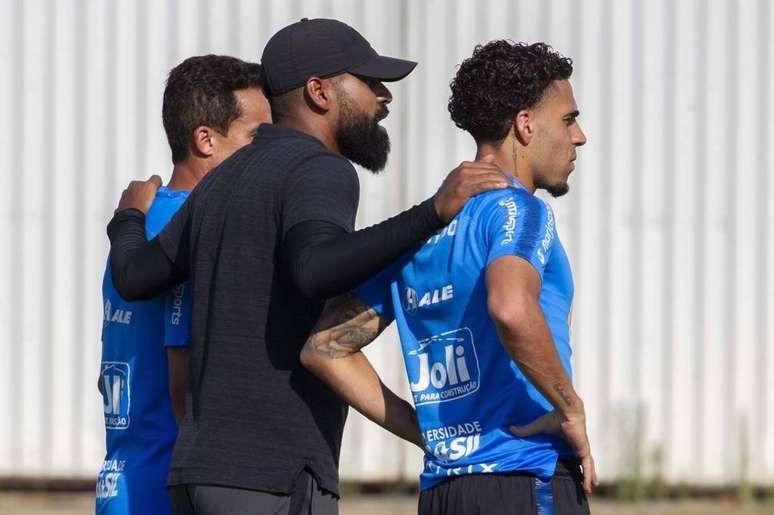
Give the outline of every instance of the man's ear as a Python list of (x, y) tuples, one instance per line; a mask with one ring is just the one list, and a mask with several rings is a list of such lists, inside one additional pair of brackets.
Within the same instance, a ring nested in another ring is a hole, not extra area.
[(193, 134), (193, 149), (197, 155), (205, 157), (211, 157), (214, 153), (213, 137), (215, 130), (209, 127), (203, 125), (195, 128)]
[(304, 89), (304, 95), (309, 107), (318, 112), (323, 113), (328, 112), (332, 106), (332, 85), (330, 80), (322, 79), (316, 77), (312, 77), (307, 80)]
[(512, 122), (514, 133), (514, 135), (521, 145), (525, 146), (529, 144), (534, 134), (534, 112), (525, 109), (518, 112)]

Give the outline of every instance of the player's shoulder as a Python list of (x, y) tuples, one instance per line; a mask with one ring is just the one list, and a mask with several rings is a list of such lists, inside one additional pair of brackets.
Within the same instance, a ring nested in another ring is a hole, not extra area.
[(184, 202), (188, 197), (192, 191), (186, 190), (173, 190), (166, 186), (161, 186), (156, 193), (155, 202), (168, 203), (172, 204)]
[(159, 188), (147, 215), (149, 218), (155, 215), (160, 215), (162, 216), (168, 213), (177, 211), (182, 204), (183, 204), (190, 194), (190, 191), (178, 190), (173, 190), (163, 186)]
[(471, 199), (469, 209), (471, 215), (478, 216), (495, 213), (501, 211), (511, 216), (533, 214), (538, 214), (542, 216), (549, 208), (543, 200), (520, 186), (515, 186), (506, 188), (494, 190), (482, 193)]
[(179, 209), (188, 197), (190, 193), (189, 191), (173, 190), (162, 186), (158, 191), (154, 200), (146, 216), (146, 229), (149, 235), (156, 235)]

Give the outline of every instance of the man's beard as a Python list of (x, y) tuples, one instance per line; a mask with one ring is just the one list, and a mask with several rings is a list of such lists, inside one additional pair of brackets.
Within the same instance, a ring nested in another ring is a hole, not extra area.
[(375, 173), (384, 169), (390, 149), (389, 137), (385, 129), (378, 124), (388, 113), (387, 108), (383, 106), (381, 111), (373, 117), (369, 117), (366, 113), (357, 109), (350, 100), (343, 98), (340, 105), (340, 117), (335, 136), (341, 153), (346, 158)]
[(536, 177), (533, 182), (536, 189), (542, 189), (548, 192), (551, 196), (556, 198), (565, 195), (569, 190), (569, 185), (567, 181), (563, 181), (556, 183), (549, 184), (540, 179)]

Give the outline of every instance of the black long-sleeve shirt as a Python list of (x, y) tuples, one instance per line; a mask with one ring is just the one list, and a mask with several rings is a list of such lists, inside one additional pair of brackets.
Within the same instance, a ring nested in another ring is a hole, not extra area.
[[(349, 291), (386, 266), (442, 225), (430, 199), (381, 223), (355, 232), (348, 232), (340, 226), (325, 220), (310, 220), (299, 223), (290, 229), (285, 238), (281, 253), (283, 261), (288, 265), (294, 287), (308, 298), (327, 298)], [(116, 213), (108, 228), (111, 241), (112, 279), (118, 290), (127, 300), (143, 300), (155, 297), (163, 291), (189, 277), (189, 262), (186, 256), (176, 256), (175, 262), (165, 253), (157, 238), (147, 242), (144, 224), (144, 214), (135, 208)]]
[(442, 227), (430, 200), (369, 229), (353, 232), (360, 188), (353, 165), (310, 136), (276, 125), (261, 125), (253, 143), (240, 150), (204, 178), (156, 240), (145, 241), (142, 213), (136, 210), (119, 211), (108, 227), (114, 283), (121, 294), (135, 300), (149, 297), (188, 277), (192, 279), (193, 307), (190, 386), (186, 401), (186, 416), (181, 425), (170, 470), (170, 484), (201, 483), (289, 493), (301, 468), (310, 467), (324, 489), (338, 493), (337, 468), (346, 407), (340, 399), (300, 365), (298, 355), (321, 310), (324, 297), (348, 291)]

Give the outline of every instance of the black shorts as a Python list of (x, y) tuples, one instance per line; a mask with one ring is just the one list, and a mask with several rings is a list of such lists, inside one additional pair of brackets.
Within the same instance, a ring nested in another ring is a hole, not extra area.
[(188, 484), (170, 487), (174, 515), (338, 515), (338, 497), (320, 488), (316, 481), (311, 475), (303, 474), (296, 483), (296, 491), (289, 495), (220, 486)]
[(582, 487), (582, 478), (580, 467), (576, 464), (560, 461), (557, 465), (555, 474), (550, 481), (542, 481), (534, 476), (522, 473), (482, 474), (465, 475), (453, 478), (420, 493), (418, 515), (589, 515), (588, 501)]

